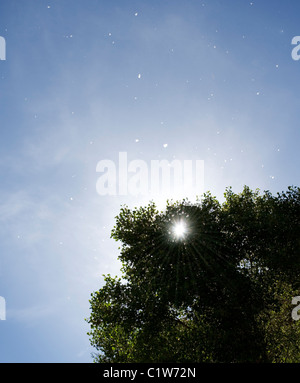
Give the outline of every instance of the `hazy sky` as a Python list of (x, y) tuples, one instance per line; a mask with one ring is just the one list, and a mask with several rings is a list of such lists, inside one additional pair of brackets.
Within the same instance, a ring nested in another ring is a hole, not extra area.
[(227, 185), (239, 193), (245, 185), (275, 193), (286, 189), (290, 185), (299, 185), (299, 142), (300, 62), (292, 59), (292, 37), (300, 35), (299, 15), (300, 5), (298, 0), (138, 0), (47, 0), (0, 0), (0, 35), (6, 40), (6, 60), (0, 61), (0, 177), (0, 295), (6, 300), (6, 320), (0, 321), (0, 362), (91, 362), (91, 349), (87, 335), (90, 293), (100, 288), (103, 283), (102, 273), (119, 274), (118, 245), (109, 236), (121, 204), (138, 205), (148, 203), (149, 195), (99, 196), (95, 186), (100, 175), (96, 170), (98, 161), (111, 160), (118, 166), (119, 152), (127, 152), (128, 161), (141, 160), (150, 168), (151, 160), (204, 160), (204, 188), (221, 199)]

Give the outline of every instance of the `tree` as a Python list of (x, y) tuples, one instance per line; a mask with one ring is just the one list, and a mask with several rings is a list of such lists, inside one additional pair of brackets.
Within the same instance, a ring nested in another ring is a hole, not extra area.
[[(112, 231), (112, 238), (122, 243), (119, 257), (122, 262), (122, 279), (107, 275), (102, 288), (92, 294), (91, 300), (90, 333), (91, 344), (100, 352), (94, 357), (97, 362), (266, 362), (279, 360), (278, 354), (291, 340), (299, 346), (299, 325), (285, 316), (292, 297), (287, 304), (286, 300), (290, 293), (298, 296), (300, 263), (300, 188), (289, 187), (286, 193), (274, 195), (267, 191), (261, 195), (259, 190), (253, 191), (246, 186), (240, 194), (235, 194), (229, 187), (224, 194), (225, 200), (222, 204), (209, 193), (193, 204), (186, 200), (168, 203), (164, 211), (158, 211), (153, 201), (146, 206), (130, 210), (126, 205), (122, 207)], [(174, 228), (179, 223), (185, 227), (184, 232), (177, 236)], [(279, 336), (279, 329), (289, 332), (289, 337)], [(293, 347), (293, 353), (300, 357), (299, 347)], [(278, 286), (285, 290), (279, 294)], [(288, 355), (284, 361), (293, 360)]]

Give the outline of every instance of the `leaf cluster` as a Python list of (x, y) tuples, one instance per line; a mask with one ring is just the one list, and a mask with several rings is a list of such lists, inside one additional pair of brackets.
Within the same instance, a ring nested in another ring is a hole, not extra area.
[[(167, 203), (165, 211), (158, 211), (154, 203), (150, 202), (147, 206), (133, 209), (123, 206), (112, 231), (112, 239), (121, 242), (119, 259), (122, 263), (122, 279), (106, 276), (102, 287), (91, 295), (90, 337), (91, 344), (100, 352), (94, 356), (97, 362), (241, 362), (290, 361), (300, 356), (299, 345), (299, 325), (289, 321), (291, 294), (299, 295), (300, 247), (300, 188), (289, 187), (287, 191), (273, 196), (268, 190), (261, 194), (259, 190), (252, 191), (246, 185), (241, 193), (235, 194), (230, 187), (224, 193), (225, 201), (221, 204), (209, 192), (194, 204), (186, 200)], [(177, 238), (173, 232), (174, 224), (184, 221), (188, 230), (183, 238)], [(287, 346), (290, 351), (283, 356), (282, 352)], [(289, 345), (296, 336), (296, 346)]]

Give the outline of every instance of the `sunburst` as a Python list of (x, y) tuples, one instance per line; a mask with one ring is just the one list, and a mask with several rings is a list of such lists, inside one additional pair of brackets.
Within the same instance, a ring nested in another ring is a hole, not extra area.
[(180, 222), (176, 222), (173, 227), (173, 233), (177, 239), (180, 239), (185, 237), (187, 233), (187, 226), (185, 222), (183, 221), (178, 221)]

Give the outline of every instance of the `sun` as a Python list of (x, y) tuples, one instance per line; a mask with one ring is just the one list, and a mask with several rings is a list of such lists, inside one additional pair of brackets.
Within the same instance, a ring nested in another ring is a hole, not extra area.
[(177, 222), (173, 227), (173, 232), (176, 238), (182, 238), (186, 235), (187, 231), (187, 228), (185, 223), (181, 221), (182, 222)]

